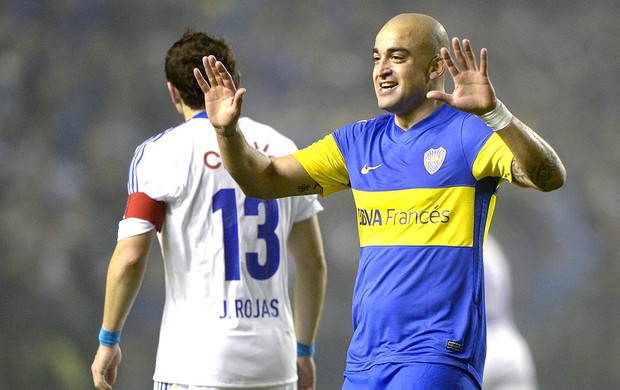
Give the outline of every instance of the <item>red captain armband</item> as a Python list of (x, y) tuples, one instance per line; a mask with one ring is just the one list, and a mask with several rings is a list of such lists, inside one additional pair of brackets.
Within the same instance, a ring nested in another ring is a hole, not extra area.
[(129, 195), (125, 212), (124, 218), (137, 218), (151, 222), (154, 225), (158, 232), (160, 232), (162, 228), (164, 219), (166, 204), (162, 201), (157, 201), (151, 198), (143, 192), (137, 192)]

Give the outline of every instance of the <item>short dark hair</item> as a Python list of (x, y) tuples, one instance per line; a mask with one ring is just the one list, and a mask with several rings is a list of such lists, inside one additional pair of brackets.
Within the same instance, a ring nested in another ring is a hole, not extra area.
[(236, 86), (239, 82), (239, 75), (236, 69), (236, 63), (234, 54), (230, 46), (224, 39), (187, 29), (181, 38), (171, 46), (167, 53), (165, 60), (165, 74), (167, 79), (179, 92), (184, 103), (193, 109), (204, 109), (204, 95), (194, 76), (193, 71), (197, 67), (205, 74), (202, 58), (207, 55), (214, 55), (218, 61), (222, 62), (232, 76)]

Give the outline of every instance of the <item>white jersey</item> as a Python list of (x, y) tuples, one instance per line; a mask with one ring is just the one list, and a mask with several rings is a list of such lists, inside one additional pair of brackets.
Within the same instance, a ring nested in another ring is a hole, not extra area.
[[(144, 193), (152, 199), (166, 204), (163, 226), (158, 235), (164, 261), (166, 292), (154, 380), (161, 382), (209, 386), (267, 386), (296, 382), (296, 343), (288, 288), (286, 239), (294, 223), (307, 219), (322, 209), (315, 195), (264, 201), (246, 197), (223, 167), (214, 130), (204, 112), (179, 125), (151, 138), (137, 148), (129, 173), (129, 193)], [(271, 128), (246, 118), (240, 118), (239, 126), (248, 143), (269, 156), (286, 155), (296, 150), (294, 143)], [(153, 225), (137, 218), (125, 218), (119, 225), (119, 239), (151, 230)]]
[(528, 344), (519, 331), (513, 318), (512, 307), (512, 296), (510, 267), (501, 247), (494, 237), (488, 234), (483, 253), (485, 280), (485, 287), (487, 322), (487, 351), (482, 390), (534, 390), (538, 389), (534, 362)]

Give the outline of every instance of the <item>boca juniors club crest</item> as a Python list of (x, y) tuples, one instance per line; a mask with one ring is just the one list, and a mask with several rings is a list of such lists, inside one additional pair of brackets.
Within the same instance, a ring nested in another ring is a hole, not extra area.
[(439, 170), (443, 163), (445, 159), (446, 154), (446, 150), (442, 147), (435, 149), (428, 149), (424, 154), (424, 164), (425, 168), (431, 175), (435, 173)]

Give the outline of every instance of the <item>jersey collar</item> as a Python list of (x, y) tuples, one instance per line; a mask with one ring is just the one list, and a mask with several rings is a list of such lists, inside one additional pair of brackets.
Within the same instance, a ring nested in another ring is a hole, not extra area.
[(192, 118), (192, 119), (199, 118), (208, 118), (208, 116), (206, 112), (207, 111), (202, 111), (200, 112), (193, 117)]

